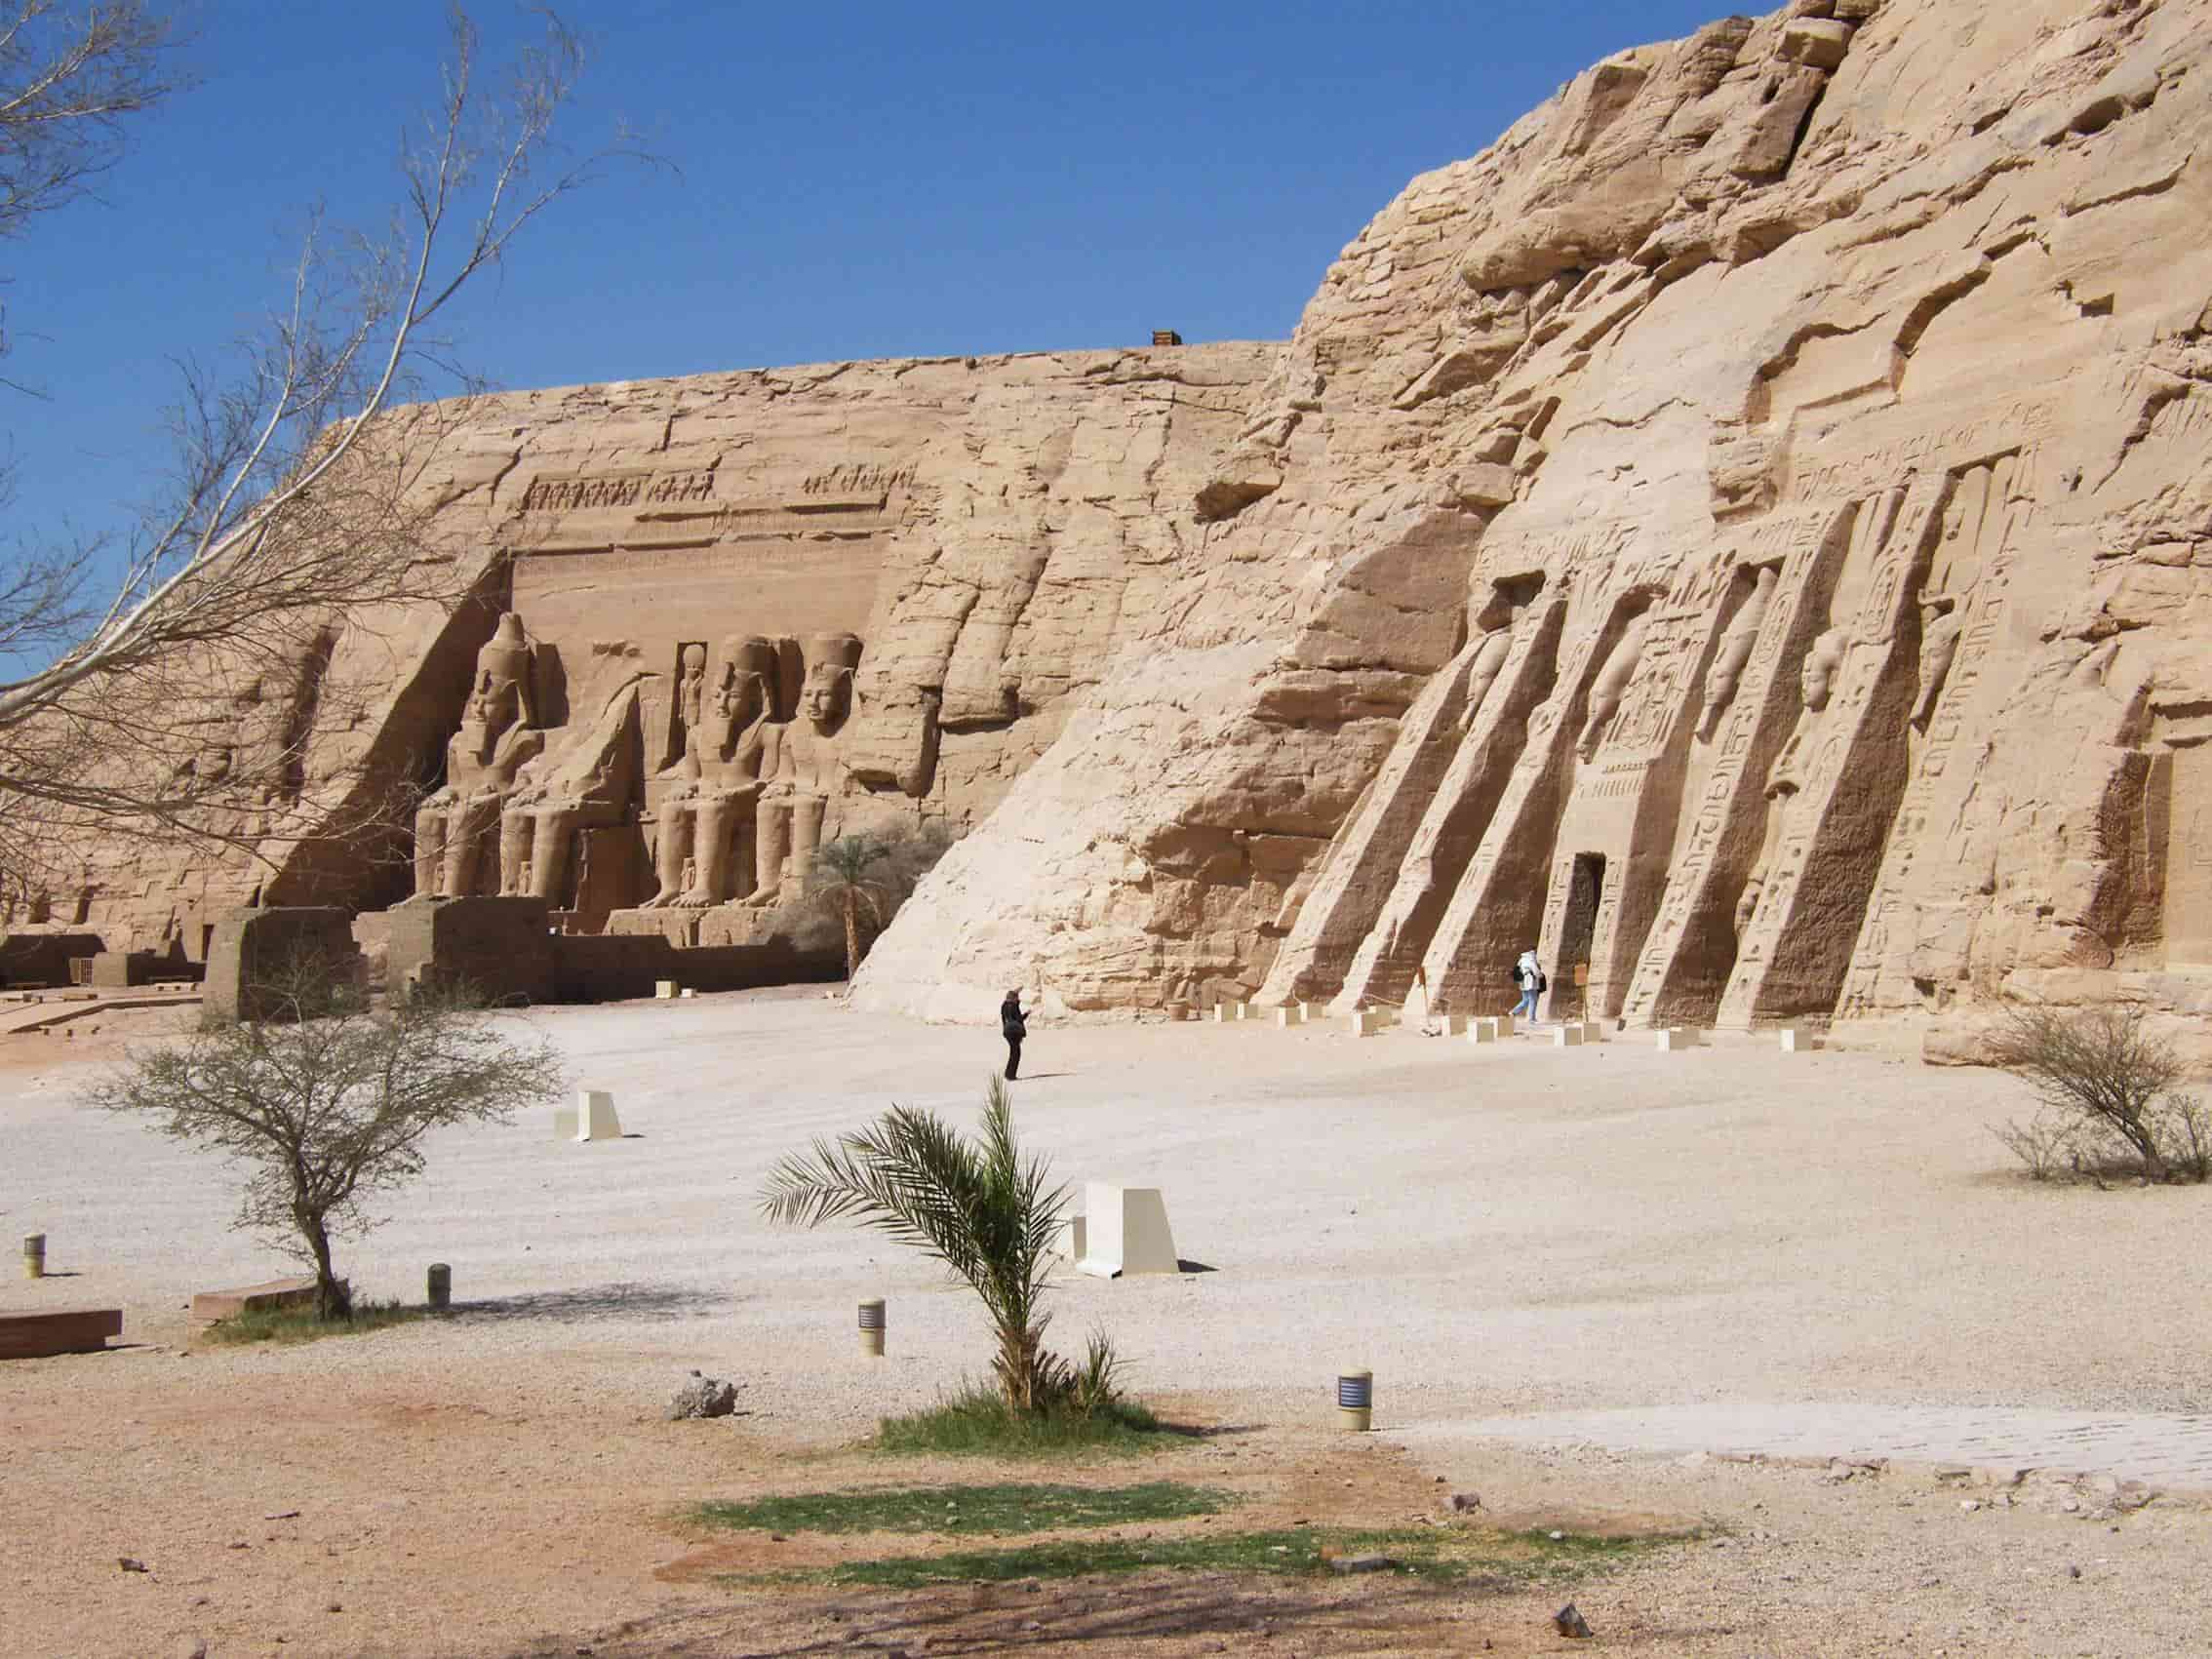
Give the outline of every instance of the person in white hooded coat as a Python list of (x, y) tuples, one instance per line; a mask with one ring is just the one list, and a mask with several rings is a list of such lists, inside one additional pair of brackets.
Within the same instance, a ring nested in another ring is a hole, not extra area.
[(1515, 1019), (1536, 1020), (1537, 998), (1546, 987), (1546, 979), (1533, 948), (1522, 952), (1515, 968), (1515, 977), (1521, 990), (1521, 998), (1513, 1012)]

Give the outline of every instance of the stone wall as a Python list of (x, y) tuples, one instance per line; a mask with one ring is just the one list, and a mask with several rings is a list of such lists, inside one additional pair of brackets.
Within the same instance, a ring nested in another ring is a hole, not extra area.
[(1783, 13), (1620, 54), (1582, 75), (1479, 156), (1416, 179), (1333, 263), (1229, 456), (1195, 498), (1208, 524), (1054, 745), (928, 881), (862, 969), (864, 1004), (983, 1020), (1007, 983), (1039, 986), (1047, 1007), (1135, 1009), (1226, 994), (1398, 1002), (1418, 972), (1449, 1008), (1504, 1008), (1514, 957), (1533, 945), (1551, 968), (1553, 1008), (1648, 1023), (1940, 1013), (2003, 997), (2133, 998), (2192, 1009), (2212, 991), (2212, 879), (2198, 879), (2197, 801), (2212, 803), (2212, 657), (2201, 633), (2212, 591), (2212, 8), (2207, 0), (1799, 0)]

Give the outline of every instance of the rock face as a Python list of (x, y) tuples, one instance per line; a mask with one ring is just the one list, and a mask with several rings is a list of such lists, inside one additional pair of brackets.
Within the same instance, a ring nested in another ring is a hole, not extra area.
[[(1803, 0), (1598, 64), (1479, 156), (1417, 179), (1343, 251), (1289, 342), (832, 366), (498, 397), (448, 417), (421, 482), (467, 604), (357, 619), (208, 710), (194, 775), (224, 775), (243, 744), (308, 733), (300, 774), (237, 828), (243, 850), (306, 802), (409, 800), (379, 830), (194, 862), (113, 839), (79, 849), (82, 884), (33, 904), (38, 925), (98, 933), (108, 949), (204, 953), (216, 911), (246, 901), (378, 908), (419, 893), (540, 903), (569, 931), (657, 935), (673, 948), (737, 947), (825, 837), (926, 819), (968, 830), (869, 958), (858, 996), (877, 1007), (985, 1021), (1007, 985), (1037, 986), (1046, 1012), (1299, 998), (1490, 1013), (1513, 1003), (1512, 962), (1533, 946), (1551, 973), (1547, 1013), (1665, 1026), (1957, 1012), (2011, 997), (2212, 1008), (2212, 0)], [(366, 715), (335, 713), (331, 684), (376, 687)]]
[(1503, 1009), (1516, 954), (1533, 944), (1551, 970), (1550, 1013), (1686, 1025), (1929, 1010), (2003, 996), (2200, 1004), (2212, 960), (2212, 653), (2201, 642), (2212, 583), (2212, 7), (2196, 0), (1799, 0), (1782, 13), (1613, 57), (1470, 160), (1417, 179), (1343, 251), (1226, 454), (1191, 498), (1203, 522), (1152, 607), (1121, 623), (1119, 656), (987, 823), (941, 863), (862, 969), (864, 1003), (981, 1020), (1007, 984), (1038, 985), (1047, 1008), (1147, 1007), (1222, 996), (1400, 1002), (1419, 970), (1444, 1009)]
[[(264, 801), (231, 858), (183, 857), (116, 836), (71, 850), (83, 880), (6, 922), (93, 929), (113, 949), (156, 948), (201, 960), (219, 914), (246, 903), (380, 908), (412, 896), (511, 894), (542, 901), (569, 928), (664, 934), (676, 946), (740, 945), (814, 843), (843, 831), (937, 820), (958, 832), (988, 813), (1132, 632), (1147, 633), (1198, 525), (1192, 506), (1283, 346), (1230, 345), (841, 365), (507, 395), (424, 412), (438, 438), (417, 455), (421, 492), (466, 602), (361, 616), (311, 643), (293, 685), (257, 678), (206, 709), (206, 744), (181, 764), (224, 768), (268, 731), (310, 733), (290, 800)], [(316, 800), (375, 828), (329, 842), (286, 842), (285, 816)], [(368, 690), (355, 699), (321, 694), (337, 684)]]

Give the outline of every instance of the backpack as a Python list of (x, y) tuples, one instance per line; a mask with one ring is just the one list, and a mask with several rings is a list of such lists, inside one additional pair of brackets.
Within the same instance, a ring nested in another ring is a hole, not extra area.
[(1541, 994), (1548, 990), (1548, 978), (1540, 968), (1535, 970), (1534, 981), (1534, 989), (1537, 993)]

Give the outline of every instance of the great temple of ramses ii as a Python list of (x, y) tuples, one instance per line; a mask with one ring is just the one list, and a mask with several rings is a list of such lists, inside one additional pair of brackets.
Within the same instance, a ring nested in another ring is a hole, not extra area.
[(533, 897), (566, 931), (747, 946), (825, 837), (934, 821), (961, 837), (864, 965), (859, 1000), (937, 1017), (986, 1018), (1005, 985), (1035, 985), (1067, 1009), (1160, 1009), (1235, 997), (1395, 1004), (1419, 980), (1443, 1007), (1499, 1012), (1521, 949), (1551, 965), (1550, 1011), (1649, 1026), (1921, 1016), (1934, 1024), (2003, 999), (2212, 1006), (2212, 0), (1806, 0), (1600, 62), (1474, 158), (1416, 179), (1342, 251), (1289, 340), (816, 367), (508, 395), (474, 408), (426, 479), (467, 601), (341, 630), (333, 662), (384, 687), (375, 719), (317, 733), (303, 790), (412, 789), (407, 847), (330, 843), (227, 859), (135, 853), (126, 839), (73, 850), (84, 877), (40, 918), (151, 949), (251, 900), (380, 911), (474, 896)]

